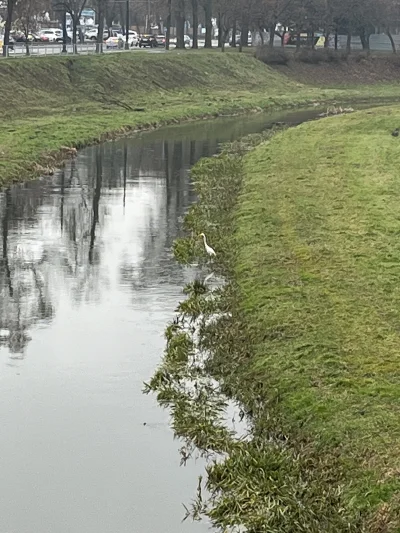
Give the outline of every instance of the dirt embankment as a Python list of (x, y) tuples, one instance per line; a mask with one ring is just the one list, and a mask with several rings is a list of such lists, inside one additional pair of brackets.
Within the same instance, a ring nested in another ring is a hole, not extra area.
[(363, 54), (355, 54), (345, 59), (341, 59), (338, 61), (311, 63), (307, 63), (302, 61), (291, 59), (287, 65), (277, 65), (273, 68), (280, 73), (298, 82), (310, 85), (328, 87), (333, 87), (355, 85), (366, 85), (400, 81), (400, 56), (388, 55), (384, 54), (367, 56)]

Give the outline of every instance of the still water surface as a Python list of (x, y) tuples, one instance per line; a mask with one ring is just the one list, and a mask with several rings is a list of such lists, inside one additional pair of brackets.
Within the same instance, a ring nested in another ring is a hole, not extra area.
[[(142, 382), (149, 379), (160, 360), (164, 346), (163, 331), (182, 295), (182, 287), (194, 274), (176, 265), (171, 252), (172, 241), (179, 235), (182, 217), (195, 198), (187, 171), (199, 158), (215, 153), (220, 142), (264, 129), (274, 117), (258, 116), (192, 124), (159, 130), (85, 149), (53, 178), (34, 181), (0, 192), (0, 533), (192, 533), (208, 531), (207, 523), (180, 523), (184, 512), (181, 502), (190, 503), (202, 465), (194, 462), (180, 468), (178, 448), (168, 424), (168, 415), (157, 406), (154, 398), (142, 395)], [(303, 120), (297, 113), (292, 121)]]

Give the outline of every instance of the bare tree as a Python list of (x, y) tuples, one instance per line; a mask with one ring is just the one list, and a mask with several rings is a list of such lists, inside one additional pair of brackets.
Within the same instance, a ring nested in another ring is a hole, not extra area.
[(201, 0), (201, 5), (203, 8), (204, 12), (205, 26), (206, 30), (205, 39), (205, 48), (212, 48), (212, 27), (213, 5), (213, 0)]
[(98, 23), (98, 27), (96, 43), (96, 53), (103, 53), (104, 28), (104, 23), (106, 11), (107, 0), (95, 0), (95, 3)]
[(264, 28), (268, 29), (269, 35), (269, 46), (273, 48), (274, 44), (275, 32), (277, 24), (287, 17), (291, 7), (293, 6), (294, 0), (263, 0), (262, 5), (261, 14), (264, 18), (263, 28), (259, 28), (261, 32)]
[(30, 55), (29, 44), (29, 39), (30, 33), (38, 30), (40, 15), (44, 14), (48, 7), (43, 0), (17, 0), (15, 7), (15, 27), (23, 33), (25, 39), (26, 55)]
[[(242, 9), (242, 5), (241, 0), (216, 0), (215, 7), (217, 9), (218, 21), (218, 46), (224, 51), (226, 41), (232, 28), (234, 27)], [(236, 35), (232, 35), (232, 39), (236, 41)]]
[(10, 35), (13, 17), (13, 14), (16, 3), (17, 0), (7, 0), (7, 12), (5, 24), (4, 29), (3, 55), (3, 56), (7, 56), (8, 55), (8, 51)]
[(193, 31), (192, 48), (197, 50), (198, 46), (198, 28), (199, 24), (198, 13), (198, 0), (191, 0), (192, 10), (192, 25)]
[(377, 14), (379, 18), (377, 22), (381, 26), (388, 37), (390, 41), (393, 53), (395, 54), (397, 53), (396, 44), (393, 37), (392, 32), (392, 27), (397, 24), (400, 19), (400, 4), (399, 0), (379, 0), (378, 5)]
[(175, 9), (176, 31), (176, 48), (181, 49), (185, 49), (184, 33), (185, 35), (185, 0), (175, 0), (174, 4)]
[(82, 12), (86, 5), (87, 0), (64, 0), (64, 6), (67, 13), (70, 14), (72, 21), (72, 35), (73, 53), (77, 55), (77, 32)]

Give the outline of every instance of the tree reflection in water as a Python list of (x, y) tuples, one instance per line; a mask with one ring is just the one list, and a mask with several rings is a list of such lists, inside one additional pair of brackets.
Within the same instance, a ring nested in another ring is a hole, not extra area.
[(239, 134), (223, 127), (218, 139), (213, 127), (202, 124), (174, 130), (172, 135), (161, 131), (108, 143), (83, 150), (78, 157), (52, 178), (33, 181), (21, 186), (16, 186), (0, 192), (1, 253), (0, 258), (0, 352), (5, 349), (12, 358), (23, 358), (29, 341), (32, 328), (51, 321), (62, 298), (66, 299), (75, 306), (99, 303), (108, 291), (122, 291), (134, 296), (135, 305), (140, 305), (140, 294), (148, 289), (169, 284), (182, 286), (185, 281), (185, 273), (173, 260), (171, 247), (180, 230), (180, 220), (195, 199), (187, 171), (200, 157), (215, 154), (219, 140), (224, 141)]

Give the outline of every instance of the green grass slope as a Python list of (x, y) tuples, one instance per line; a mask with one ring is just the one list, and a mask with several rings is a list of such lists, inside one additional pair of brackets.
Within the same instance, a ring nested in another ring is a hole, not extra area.
[[(11, 181), (35, 176), (57, 166), (69, 151), (59, 149), (63, 147), (77, 147), (103, 139), (108, 135), (185, 119), (236, 113), (256, 108), (268, 110), (281, 107), (309, 105), (314, 102), (348, 98), (348, 91), (317, 88), (301, 85), (263, 64), (247, 54), (200, 51), (177, 51), (168, 53), (127, 52), (96, 56), (24, 58), (0, 60), (0, 86), (6, 89), (0, 103), (2, 126), (0, 130), (0, 186)], [(370, 98), (392, 97), (398, 93), (398, 86), (375, 87), (373, 91), (366, 87), (352, 89), (351, 100)]]
[(390, 134), (400, 123), (400, 108), (388, 107), (306, 124), (277, 135), (245, 158), (246, 177), (238, 208), (236, 243), (239, 250), (236, 273), (241, 292), (241, 306), (254, 334), (253, 358), (245, 373), (264, 384), (289, 435), (304, 434), (333, 457), (339, 456), (346, 474), (345, 498), (349, 507), (355, 510), (379, 509), (375, 524), (367, 531), (400, 531), (398, 492), (400, 488), (400, 344), (400, 140)]
[(203, 53), (192, 54), (188, 53), (153, 54), (145, 52), (133, 52), (99, 56), (30, 58), (0, 62), (0, 85), (7, 88), (7, 97), (0, 100), (0, 110), (6, 116), (60, 113), (64, 110), (60, 106), (87, 110), (94, 107), (104, 108), (148, 104), (150, 95), (159, 98), (168, 97), (172, 91), (181, 95), (184, 102), (190, 101), (187, 93), (200, 90), (205, 94), (209, 91), (220, 91), (225, 94), (234, 91), (241, 91), (267, 90), (279, 95), (298, 89), (297, 84), (252, 58), (242, 55)]
[(308, 103), (314, 99), (314, 90), (302, 91), (301, 87), (253, 59), (246, 56), (208, 53), (192, 53), (151, 54), (144, 52), (134, 52), (99, 56), (32, 58), (0, 61), (0, 86), (8, 88), (0, 102), (2, 125), (0, 132), (0, 186), (14, 180), (28, 178), (48, 171), (58, 165), (69, 152), (61, 147), (77, 147), (103, 139), (108, 135), (190, 118), (240, 112), (260, 106), (267, 108)]

